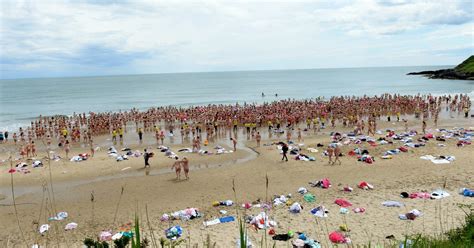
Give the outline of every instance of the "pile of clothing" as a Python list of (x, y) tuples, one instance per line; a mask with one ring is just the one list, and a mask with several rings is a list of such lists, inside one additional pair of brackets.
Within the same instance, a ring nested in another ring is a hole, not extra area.
[(81, 153), (83, 154), (78, 154), (77, 156), (73, 156), (70, 160), (72, 162), (79, 162), (87, 160), (89, 158), (89, 154), (85, 153)]
[(405, 214), (401, 214), (399, 215), (399, 219), (404, 220), (414, 220), (418, 217), (422, 215), (422, 214), (419, 210), (415, 209), (414, 209), (409, 212)]
[(435, 156), (437, 157), (430, 155), (426, 155), (419, 157), (424, 160), (428, 160), (435, 164), (448, 164), (454, 161), (455, 160), (455, 156), (443, 156), (445, 155)]
[(277, 225), (278, 224), (274, 221), (269, 219), (265, 212), (261, 212), (256, 216), (252, 217), (250, 222), (249, 223), (259, 229), (266, 229), (272, 227), (276, 227)]
[(375, 160), (371, 155), (365, 154), (363, 155), (361, 155), (357, 156), (358, 160), (359, 161), (364, 162), (369, 164), (373, 164), (371, 163), (375, 162)]
[(192, 220), (196, 218), (202, 217), (202, 215), (197, 208), (187, 208), (187, 209), (176, 211), (172, 213), (168, 214), (163, 214), (160, 220), (162, 221), (177, 220)]
[(323, 178), (325, 179), (322, 179), (318, 181), (313, 182), (309, 182), (309, 184), (313, 187), (319, 187), (325, 189), (329, 189), (327, 188), (331, 187), (331, 184), (328, 178)]

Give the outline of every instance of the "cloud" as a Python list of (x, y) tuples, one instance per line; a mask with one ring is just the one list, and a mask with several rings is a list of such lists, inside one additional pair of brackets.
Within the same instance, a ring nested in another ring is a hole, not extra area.
[[(318, 2), (307, 1), (299, 2), (281, 1), (273, 2), (251, 1), (243, 3), (223, 1), (98, 1), (63, 2), (47, 1), (2, 1), (0, 15), (0, 53), (0, 77), (37, 76), (39, 71), (46, 71), (53, 75), (78, 75), (125, 73), (142, 73), (213, 70), (297, 68), (374, 65), (390, 65), (394, 63), (384, 63), (383, 54), (396, 54), (400, 51), (425, 47), (428, 42), (438, 49), (448, 49), (472, 41), (473, 10), (470, 1), (450, 1), (369, 0)], [(408, 64), (415, 60), (411, 57), (395, 62), (400, 64)], [(427, 63), (436, 55), (434, 51), (431, 56), (426, 56)], [(460, 29), (465, 35), (453, 36)]]

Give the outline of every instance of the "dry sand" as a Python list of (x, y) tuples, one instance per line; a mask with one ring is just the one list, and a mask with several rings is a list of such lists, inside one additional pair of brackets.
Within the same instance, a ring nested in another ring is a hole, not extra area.
[[(218, 247), (234, 247), (238, 234), (238, 222), (205, 227), (201, 222), (222, 216), (218, 210), (227, 210), (229, 215), (235, 216), (238, 209), (241, 214), (258, 214), (260, 209), (243, 210), (239, 207), (212, 207), (211, 202), (232, 199), (239, 204), (266, 198), (265, 176), (269, 179), (268, 197), (291, 193), (294, 201), (301, 203), (305, 208), (300, 214), (290, 214), (287, 206), (278, 206), (269, 211), (270, 217), (278, 223), (276, 233), (285, 233), (290, 230), (305, 232), (309, 237), (319, 240), (325, 248), (329, 246), (328, 233), (338, 229), (339, 225), (346, 223), (351, 230), (349, 234), (354, 244), (380, 243), (387, 244), (386, 236), (392, 235), (401, 240), (405, 234), (423, 233), (437, 234), (460, 225), (465, 215), (456, 204), (473, 204), (474, 200), (457, 194), (460, 187), (474, 188), (474, 144), (457, 149), (455, 138), (446, 142), (447, 147), (438, 147), (436, 140), (430, 140), (426, 147), (412, 149), (407, 153), (396, 155), (390, 160), (383, 160), (379, 158), (383, 151), (399, 147), (401, 143), (374, 147), (363, 144), (376, 158), (376, 162), (370, 165), (357, 161), (355, 157), (342, 156), (342, 165), (330, 166), (320, 152), (312, 154), (317, 158), (314, 162), (295, 161), (282, 162), (276, 146), (263, 146), (255, 149), (255, 141), (246, 141), (246, 136), (240, 132), (238, 152), (229, 154), (204, 156), (186, 153), (191, 165), (190, 180), (177, 181), (171, 167), (173, 161), (155, 149), (156, 156), (152, 158), (150, 175), (145, 175), (142, 157), (119, 162), (107, 156), (106, 151), (110, 142), (104, 137), (99, 139), (102, 149), (90, 160), (77, 163), (67, 161), (51, 162), (51, 168), (45, 159), (45, 167), (32, 169), (30, 174), (13, 174), (17, 208), (20, 224), (30, 248), (33, 242), (49, 247), (81, 247), (84, 237), (96, 237), (103, 229), (115, 232), (120, 225), (132, 221), (136, 212), (141, 218), (145, 236), (150, 237), (150, 230), (146, 224), (145, 208), (147, 208), (150, 222), (156, 238), (164, 237), (164, 230), (170, 226), (178, 224), (184, 228), (183, 238), (202, 247), (208, 234)], [(11, 174), (7, 173), (10, 164), (4, 161), (0, 166), (0, 247), (23, 246), (11, 197)], [(161, 214), (195, 206), (200, 209), (205, 217), (188, 221), (160, 222)], [(451, 196), (441, 200), (403, 199), (399, 197), (400, 192), (432, 191), (445, 185)], [(305, 147), (313, 147), (318, 143), (328, 144), (330, 131), (349, 131), (341, 128), (328, 128), (316, 135), (311, 132), (303, 134)], [(48, 223), (47, 218), (60, 210), (70, 213), (68, 219), (60, 222), (52, 222), (52, 227), (45, 237), (37, 232), (38, 224)], [(366, 207), (366, 213), (339, 215), (339, 207), (333, 203), (336, 198), (346, 198), (356, 207)], [(426, 154), (437, 155), (454, 155), (456, 159), (452, 164), (436, 165), (419, 157)], [(474, 127), (472, 119), (458, 118), (440, 121), (439, 127)], [(308, 212), (311, 208), (324, 204), (329, 210), (329, 218), (317, 219)], [(406, 213), (414, 208), (420, 210), (424, 215), (413, 221), (398, 220), (398, 214)], [(307, 182), (329, 177), (333, 185), (330, 189), (312, 188)], [(305, 187), (316, 196), (316, 203), (306, 203), (296, 191), (300, 187)], [(265, 232), (249, 229), (249, 235), (254, 245), (258, 247)], [(401, 208), (386, 208), (380, 204), (386, 200), (395, 200), (406, 204)], [(375, 186), (375, 190), (365, 191), (355, 187), (361, 181), (367, 181)], [(64, 224), (75, 221), (80, 226), (74, 231), (63, 232)], [(218, 142), (210, 143), (209, 151), (218, 143), (228, 148), (231, 144), (227, 138), (222, 138)], [(15, 149), (12, 145), (2, 145), (1, 160), (7, 159), (8, 155), (6, 151)], [(401, 125), (379, 121), (379, 126), (403, 129)], [(354, 191), (350, 193), (341, 193), (340, 188), (347, 185), (353, 187)], [(88, 148), (74, 147), (71, 154), (87, 152)], [(171, 145), (174, 151), (191, 145), (186, 143)], [(131, 150), (143, 150), (145, 145), (129, 144)], [(264, 133), (262, 144), (280, 140), (275, 136), (269, 141)], [(344, 154), (357, 146), (353, 144), (342, 148)], [(277, 242), (276, 247), (288, 247), (287, 242)], [(43, 158), (47, 153), (42, 149), (38, 157)], [(235, 182), (236, 200), (232, 188), (232, 181)], [(130, 133), (126, 140), (135, 139), (134, 134)], [(152, 148), (153, 139), (144, 142)], [(116, 222), (114, 216), (120, 199)], [(120, 198), (122, 186), (125, 192)]]

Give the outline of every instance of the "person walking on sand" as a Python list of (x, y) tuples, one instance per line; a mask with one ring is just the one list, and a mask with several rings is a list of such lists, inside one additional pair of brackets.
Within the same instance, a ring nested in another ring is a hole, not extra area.
[(340, 145), (336, 145), (334, 149), (334, 155), (335, 159), (333, 163), (334, 164), (337, 162), (335, 161), (339, 162), (339, 165), (343, 164), (342, 163), (340, 159), (341, 151), (340, 147), (338, 146)]
[(334, 161), (333, 163), (332, 158), (334, 154), (334, 150), (332, 146), (330, 145), (328, 145), (327, 151), (328, 159), (329, 159), (328, 163), (329, 165), (334, 164)]
[(230, 140), (231, 140), (233, 144), (233, 149), (235, 153), (236, 150), (236, 146), (237, 142), (236, 138), (230, 138)]
[(185, 157), (184, 156), (181, 162), (181, 165), (184, 171), (184, 173), (187, 181), (189, 178), (188, 174), (189, 172), (189, 162), (187, 158)]
[(91, 157), (94, 157), (95, 150), (93, 146), (93, 140), (91, 139), (89, 140), (89, 144), (91, 155)]
[(423, 120), (422, 123), (422, 130), (423, 134), (426, 134), (426, 129), (427, 125), (425, 120)]
[(145, 164), (144, 168), (146, 168), (150, 167), (149, 160), (153, 155), (153, 153), (147, 151), (147, 149), (144, 149), (144, 160)]
[(284, 143), (282, 145), (282, 160), (281, 158), (282, 162), (284, 160), (288, 161), (287, 153), (289, 149), (288, 145)]
[(171, 168), (172, 171), (174, 168), (176, 175), (176, 179), (179, 180), (180, 180), (181, 173), (182, 161), (178, 161), (178, 160), (177, 156), (176, 159), (177, 161), (174, 162)]

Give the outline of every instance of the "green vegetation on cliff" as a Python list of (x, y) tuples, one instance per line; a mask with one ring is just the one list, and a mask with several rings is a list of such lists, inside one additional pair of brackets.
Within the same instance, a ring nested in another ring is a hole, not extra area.
[(454, 68), (456, 71), (464, 73), (474, 73), (474, 55), (471, 55), (470, 57), (465, 60), (460, 64)]

